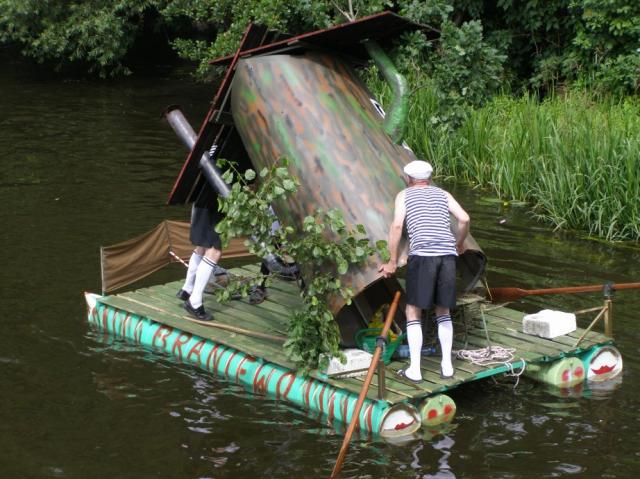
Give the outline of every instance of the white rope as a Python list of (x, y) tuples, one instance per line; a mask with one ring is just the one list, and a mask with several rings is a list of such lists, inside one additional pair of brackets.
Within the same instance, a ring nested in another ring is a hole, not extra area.
[(522, 362), (522, 367), (520, 371), (519, 372), (515, 372), (513, 366), (513, 364), (509, 363), (505, 363), (505, 365), (509, 368), (509, 372), (504, 374), (508, 376), (516, 377), (516, 381), (513, 387), (514, 389), (518, 386), (520, 377), (524, 372), (526, 367), (526, 362), (524, 358), (520, 358)]
[(515, 358), (516, 348), (507, 348), (500, 346), (492, 345), (492, 346), (474, 350), (458, 350), (455, 356), (459, 359), (467, 361), (479, 366), (486, 367), (491, 366), (504, 365), (509, 370), (504, 375), (509, 376), (516, 377), (516, 381), (514, 388), (518, 385), (520, 377), (524, 372), (526, 367), (526, 361), (521, 357), (522, 367), (520, 371), (516, 372), (512, 363)]
[(171, 250), (169, 250), (169, 254), (175, 258), (178, 261), (188, 268), (189, 265), (183, 260), (175, 253)]
[(507, 368), (508, 372), (504, 372), (506, 376), (516, 377), (516, 381), (514, 385), (514, 390), (518, 385), (520, 377), (524, 372), (526, 367), (526, 362), (523, 357), (519, 359), (522, 361), (522, 367), (520, 371), (516, 372), (512, 363), (515, 358), (516, 348), (509, 348), (491, 344), (491, 343), (484, 313), (491, 310), (500, 308), (504, 305), (495, 306), (491, 308), (481, 305), (480, 309), (480, 313), (488, 346), (484, 348), (473, 350), (458, 350), (456, 353), (456, 358), (470, 362), (475, 365), (483, 367), (487, 367), (503, 365)]
[(456, 353), (457, 358), (471, 362), (473, 364), (481, 366), (486, 366), (502, 364), (510, 362), (514, 359), (515, 348), (506, 348), (499, 346), (492, 345), (492, 346), (474, 350), (460, 350)]

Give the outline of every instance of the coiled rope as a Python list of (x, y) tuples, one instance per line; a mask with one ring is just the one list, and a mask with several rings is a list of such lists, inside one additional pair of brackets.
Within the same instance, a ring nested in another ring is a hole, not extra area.
[(512, 363), (515, 358), (516, 348), (508, 348), (501, 346), (492, 344), (490, 340), (485, 318), (484, 313), (484, 308), (480, 307), (480, 311), (488, 346), (480, 349), (470, 350), (463, 349), (456, 352), (456, 358), (470, 362), (473, 364), (484, 367), (495, 365), (503, 365), (509, 370), (504, 374), (508, 376), (516, 377), (516, 381), (514, 388), (518, 385), (520, 377), (524, 372), (526, 367), (526, 362), (524, 358), (520, 358), (522, 362), (522, 368), (516, 372)]
[(508, 370), (504, 375), (515, 377), (516, 381), (514, 385), (515, 389), (518, 385), (520, 377), (524, 372), (526, 367), (526, 362), (523, 357), (519, 359), (522, 361), (522, 368), (517, 372), (512, 363), (515, 358), (516, 348), (507, 348), (495, 345), (492, 345), (485, 348), (470, 350), (460, 350), (456, 352), (456, 357), (463, 360), (470, 362), (475, 365), (486, 367), (494, 365), (504, 365)]
[(482, 366), (488, 366), (509, 363), (514, 360), (516, 348), (507, 348), (500, 346), (492, 345), (484, 348), (472, 350), (461, 350), (457, 351), (456, 357), (460, 359), (468, 361), (475, 365)]

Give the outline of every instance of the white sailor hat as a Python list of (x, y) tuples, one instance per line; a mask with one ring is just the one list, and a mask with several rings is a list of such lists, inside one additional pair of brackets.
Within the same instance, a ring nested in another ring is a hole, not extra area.
[(406, 175), (410, 177), (416, 179), (421, 180), (430, 179), (433, 169), (431, 165), (428, 162), (420, 160), (416, 160), (409, 163), (405, 166), (403, 170)]

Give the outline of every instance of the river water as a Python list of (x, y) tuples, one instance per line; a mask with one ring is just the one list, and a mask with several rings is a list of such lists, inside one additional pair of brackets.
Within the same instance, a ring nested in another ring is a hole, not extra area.
[[(88, 329), (82, 291), (100, 291), (99, 248), (145, 232), (165, 218), (188, 220), (187, 208), (163, 206), (186, 153), (168, 126), (160, 120), (160, 111), (172, 102), (181, 104), (196, 130), (214, 92), (211, 86), (192, 83), (185, 71), (159, 67), (150, 73), (112, 82), (68, 81), (51, 78), (18, 62), (0, 59), (0, 239), (1, 276), (0, 395), (0, 478), (235, 478), (328, 477), (340, 447), (342, 436), (287, 405), (251, 395), (204, 372), (124, 342), (114, 342)], [(455, 422), (441, 432), (400, 446), (360, 439), (351, 444), (342, 478), (422, 478), (635, 477), (640, 471), (639, 409), (640, 291), (625, 291), (615, 294), (614, 333), (626, 364), (621, 382), (603, 390), (582, 390), (566, 396), (523, 378), (514, 389), (515, 378), (475, 383), (451, 393), (459, 409)], [(552, 231), (529, 218), (526, 208), (507, 208), (486, 199), (486, 193), (462, 187), (451, 188), (472, 217), (472, 232), (489, 257), (489, 285), (535, 288), (640, 281), (640, 249), (636, 246), (606, 244)], [(601, 304), (601, 294), (530, 298), (515, 305), (531, 312), (547, 307), (571, 311)], [(146, 284), (179, 278), (183, 270), (172, 267), (155, 275)]]

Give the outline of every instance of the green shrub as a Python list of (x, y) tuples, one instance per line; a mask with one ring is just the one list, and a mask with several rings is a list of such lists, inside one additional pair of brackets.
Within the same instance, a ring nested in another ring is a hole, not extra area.
[(0, 43), (15, 43), (20, 45), (24, 55), (32, 58), (41, 63), (52, 63), (58, 71), (69, 64), (78, 64), (85, 65), (87, 70), (102, 77), (111, 76), (130, 72), (121, 61), (132, 45), (143, 24), (145, 14), (149, 9), (154, 9), (160, 1), (150, 0), (123, 0), (112, 2), (98, 0), (62, 2), (31, 0), (0, 0)]
[(559, 228), (585, 231), (589, 234), (611, 240), (639, 240), (640, 235), (640, 103), (636, 98), (619, 101), (595, 98), (585, 93), (575, 92), (563, 97), (550, 98), (540, 103), (529, 95), (518, 99), (499, 97), (482, 108), (474, 110), (453, 134), (437, 128), (411, 131), (407, 141), (421, 155), (434, 164), (437, 173), (450, 176), (492, 190), (503, 199), (529, 202), (537, 217)]

